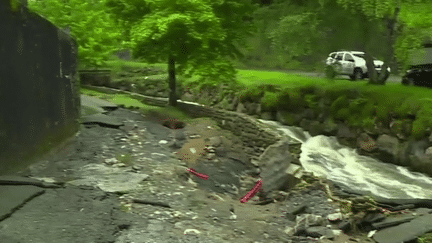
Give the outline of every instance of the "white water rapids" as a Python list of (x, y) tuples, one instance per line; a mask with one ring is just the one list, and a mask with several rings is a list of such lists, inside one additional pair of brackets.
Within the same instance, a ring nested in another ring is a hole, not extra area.
[(290, 141), (302, 143), (300, 161), (305, 170), (312, 173), (316, 176), (324, 177), (337, 184), (350, 189), (364, 195), (376, 196), (389, 199), (432, 199), (432, 178), (417, 172), (412, 172), (404, 167), (381, 162), (375, 159), (357, 154), (355, 149), (340, 145), (335, 137), (328, 137), (322, 135), (311, 137), (308, 132), (304, 132), (301, 128), (281, 125), (277, 122), (258, 119), (263, 123), (277, 130), (286, 136)]

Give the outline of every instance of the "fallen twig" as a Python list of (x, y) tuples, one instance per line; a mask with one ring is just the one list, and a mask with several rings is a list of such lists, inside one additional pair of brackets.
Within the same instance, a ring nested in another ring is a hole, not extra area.
[(132, 202), (136, 203), (145, 204), (149, 204), (151, 205), (164, 207), (171, 208), (171, 206), (165, 203), (161, 202), (152, 201), (140, 199), (132, 199)]

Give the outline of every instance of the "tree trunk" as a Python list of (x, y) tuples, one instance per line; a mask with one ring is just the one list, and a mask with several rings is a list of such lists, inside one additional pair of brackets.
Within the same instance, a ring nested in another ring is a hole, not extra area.
[(370, 51), (368, 50), (365, 51), (366, 66), (368, 71), (369, 77), (369, 83), (372, 84), (377, 84), (377, 72), (376, 72), (373, 60), (373, 58), (370, 54)]
[(168, 58), (168, 70), (169, 90), (169, 105), (174, 107), (177, 106), (176, 86), (175, 67), (175, 61), (174, 57), (170, 54)]
[(371, 23), (367, 16), (363, 14), (359, 14), (362, 21), (362, 30), (364, 34), (364, 36), (363, 40), (359, 43), (363, 52), (365, 53), (365, 57), (366, 65), (368, 71), (369, 81), (370, 84), (375, 84), (377, 83), (377, 79), (376, 70), (375, 71), (372, 55), (369, 54), (371, 53), (370, 49), (371, 41), (370, 43), (371, 36), (370, 29), (371, 31), (370, 25)]
[(394, 58), (394, 45), (396, 41), (396, 25), (398, 20), (400, 9), (400, 2), (399, 5), (395, 8), (395, 12), (393, 17), (391, 18), (387, 18), (388, 40), (388, 46), (386, 54), (384, 58), (384, 63), (381, 70), (382, 70), (380, 75), (378, 79), (378, 83), (381, 84), (385, 84), (388, 65), (389, 63), (393, 63)]

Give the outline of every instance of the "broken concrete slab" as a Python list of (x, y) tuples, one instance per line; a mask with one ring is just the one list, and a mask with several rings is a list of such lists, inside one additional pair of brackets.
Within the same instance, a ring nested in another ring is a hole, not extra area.
[(26, 177), (16, 176), (0, 176), (0, 185), (30, 185), (45, 188), (56, 188), (60, 187), (60, 186), (56, 184), (38, 180), (39, 179)]
[(394, 227), (384, 229), (376, 233), (372, 238), (379, 243), (393, 243), (408, 242), (413, 241), (417, 239), (417, 237), (421, 236), (428, 232), (432, 232), (432, 214), (428, 214), (414, 219), (408, 223), (404, 223)]
[(386, 219), (382, 221), (377, 223), (373, 223), (372, 225), (374, 228), (375, 229), (379, 229), (388, 228), (388, 227), (400, 225), (400, 224), (408, 222), (414, 219), (416, 217), (410, 216), (403, 216), (405, 217), (390, 218), (386, 218)]
[(44, 189), (34, 186), (27, 185), (15, 186), (9, 185), (0, 186), (0, 221), (8, 217), (16, 210), (29, 201), (33, 198), (38, 196), (44, 193), (45, 191)]
[(112, 109), (118, 108), (118, 105), (115, 104), (108, 101), (104, 100), (94, 97), (85, 95), (81, 95), (81, 103), (82, 107), (84, 105), (90, 107), (96, 107)]
[(88, 186), (97, 187), (106, 192), (125, 192), (136, 189), (140, 187), (140, 182), (149, 177), (145, 174), (127, 172), (123, 169), (115, 168), (106, 166), (102, 164), (90, 164), (82, 167), (80, 173), (83, 177), (81, 179), (70, 181), (67, 183), (78, 186), (83, 185)]
[(95, 114), (83, 117), (83, 119), (81, 123), (86, 124), (92, 124), (96, 123), (97, 124), (101, 124), (110, 126), (119, 127), (123, 125), (123, 122), (121, 122), (115, 117), (109, 116), (102, 114), (98, 113), (100, 114)]

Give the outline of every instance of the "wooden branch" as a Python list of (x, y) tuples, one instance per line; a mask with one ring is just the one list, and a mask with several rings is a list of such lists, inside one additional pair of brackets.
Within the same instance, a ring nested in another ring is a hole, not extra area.
[(151, 205), (164, 207), (169, 208), (171, 208), (171, 206), (167, 204), (166, 203), (153, 201), (141, 199), (132, 199), (132, 202), (137, 203), (143, 204), (147, 204)]

